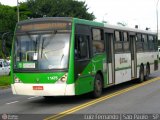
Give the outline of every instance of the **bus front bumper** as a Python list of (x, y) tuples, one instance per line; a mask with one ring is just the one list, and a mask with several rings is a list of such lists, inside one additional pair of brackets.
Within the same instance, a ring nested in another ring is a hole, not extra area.
[(73, 84), (31, 84), (17, 83), (13, 83), (15, 84), (11, 84), (11, 86), (13, 94), (22, 95), (40, 96), (71, 96), (75, 95), (75, 85)]

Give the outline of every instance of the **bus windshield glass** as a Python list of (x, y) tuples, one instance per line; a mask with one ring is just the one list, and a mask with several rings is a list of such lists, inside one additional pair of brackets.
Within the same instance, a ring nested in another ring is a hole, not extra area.
[(15, 44), (14, 65), (14, 69), (24, 69), (41, 70), (60, 69), (64, 69), (68, 67), (69, 48), (70, 34), (71, 33), (58, 33), (60, 32), (45, 33), (35, 34), (37, 33), (32, 34), (28, 32), (24, 32), (24, 34), (20, 34), (16, 36)]

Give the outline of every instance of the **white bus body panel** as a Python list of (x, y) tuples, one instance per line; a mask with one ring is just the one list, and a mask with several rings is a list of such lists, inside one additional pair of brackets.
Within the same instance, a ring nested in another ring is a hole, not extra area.
[[(73, 84), (31, 84), (17, 83), (13, 83), (15, 84), (11, 84), (11, 86), (13, 94), (22, 95), (40, 96), (45, 96), (43, 95), (48, 96), (70, 96), (75, 95), (75, 85)], [(33, 90), (33, 86), (43, 86), (43, 90)]]
[(146, 68), (146, 64), (149, 63), (150, 65), (150, 73), (153, 73), (154, 71), (154, 60), (157, 60), (157, 52), (144, 52), (142, 53), (137, 53), (137, 78), (139, 78), (139, 71), (141, 63), (145, 64), (144, 65), (144, 68)]
[(125, 82), (131, 80), (131, 53), (126, 53), (124, 54), (115, 54), (115, 84), (117, 84)]

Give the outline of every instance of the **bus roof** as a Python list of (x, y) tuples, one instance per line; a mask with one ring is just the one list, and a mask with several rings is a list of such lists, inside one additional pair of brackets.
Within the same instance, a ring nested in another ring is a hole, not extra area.
[(121, 26), (111, 25), (104, 23), (93, 21), (83, 19), (68, 17), (46, 17), (42, 18), (38, 18), (30, 19), (22, 21), (19, 22), (18, 25), (31, 23), (36, 22), (40, 22), (51, 21), (55, 20), (60, 21), (65, 21), (72, 22), (74, 20), (75, 23), (90, 25), (96, 26), (98, 27), (102, 27), (116, 30), (120, 30), (133, 32), (138, 33), (151, 34), (156, 35), (156, 32), (155, 32), (144, 30), (137, 29), (133, 28), (125, 27)]
[(18, 25), (30, 23), (37, 22), (42, 22), (49, 21), (50, 22), (54, 20), (61, 21), (66, 21), (71, 22), (73, 18), (71, 17), (46, 17), (42, 18), (35, 18), (22, 21), (19, 22)]
[(90, 25), (102, 27), (111, 29), (118, 30), (128, 31), (138, 33), (150, 34), (155, 35), (158, 33), (151, 31), (143, 30), (132, 28), (120, 26), (105, 24), (107, 23), (101, 23), (99, 22), (86, 20), (82, 19), (74, 18), (76, 24), (77, 23), (78, 23)]
[(126, 27), (113, 25), (105, 24), (104, 23), (104, 27), (107, 28), (118, 30), (128, 31), (138, 33), (151, 34), (156, 35), (156, 32), (144, 30), (141, 30), (139, 29)]

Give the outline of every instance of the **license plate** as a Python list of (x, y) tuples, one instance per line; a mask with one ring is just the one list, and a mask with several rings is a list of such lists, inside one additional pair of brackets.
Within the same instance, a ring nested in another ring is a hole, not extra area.
[(23, 68), (35, 68), (35, 63), (23, 63)]
[(43, 90), (43, 86), (33, 86), (33, 90)]

